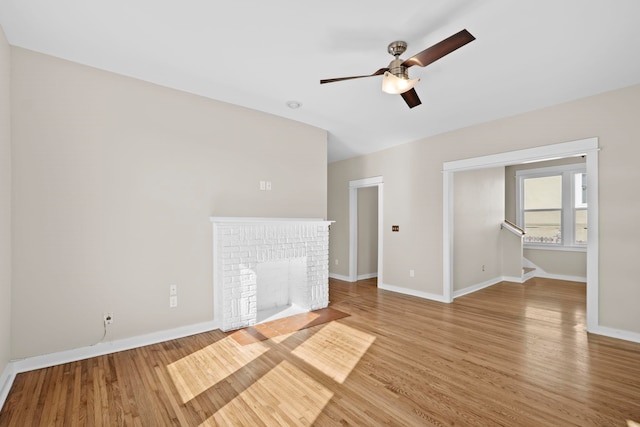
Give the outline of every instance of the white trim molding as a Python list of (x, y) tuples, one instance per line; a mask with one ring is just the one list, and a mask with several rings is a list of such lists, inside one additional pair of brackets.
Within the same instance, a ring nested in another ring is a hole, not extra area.
[(587, 283), (587, 279), (586, 277), (566, 275), (553, 274), (545, 272), (539, 272), (535, 271), (533, 277), (553, 279), (567, 281), (579, 282), (583, 283)]
[(338, 274), (333, 273), (329, 273), (329, 276), (330, 278), (342, 281), (351, 282), (350, 277)]
[(588, 330), (589, 333), (606, 336), (612, 338), (620, 339), (633, 342), (640, 343), (640, 333), (636, 332), (621, 330), (604, 326), (598, 326), (592, 330)]
[(15, 379), (16, 374), (14, 371), (11, 361), (5, 368), (0, 377), (0, 410), (3, 407), (10, 390)]
[(450, 301), (445, 300), (442, 295), (429, 293), (417, 290), (391, 285), (385, 284), (378, 281), (378, 288), (384, 290), (390, 291), (402, 294), (443, 303), (449, 303)]
[(501, 281), (512, 282), (521, 284), (525, 282), (527, 279), (523, 277), (507, 276), (502, 276), (502, 277)]
[(499, 283), (503, 281), (513, 281), (501, 276), (484, 282), (473, 285), (467, 287), (453, 292), (453, 297), (455, 298), (472, 293)]

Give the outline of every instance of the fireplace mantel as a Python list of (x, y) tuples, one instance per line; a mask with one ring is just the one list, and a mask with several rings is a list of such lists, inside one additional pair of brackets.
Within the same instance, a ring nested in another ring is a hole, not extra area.
[(327, 307), (328, 303), (328, 227), (333, 222), (320, 219), (293, 218), (210, 217), (213, 224), (214, 305), (214, 320), (225, 331), (250, 326), (263, 321)]

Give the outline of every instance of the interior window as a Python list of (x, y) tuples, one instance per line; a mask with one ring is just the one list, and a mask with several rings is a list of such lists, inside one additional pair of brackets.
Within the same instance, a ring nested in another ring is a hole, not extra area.
[(517, 222), (525, 231), (524, 243), (529, 246), (554, 247), (578, 247), (587, 245), (587, 182), (584, 164), (572, 165), (517, 171)]

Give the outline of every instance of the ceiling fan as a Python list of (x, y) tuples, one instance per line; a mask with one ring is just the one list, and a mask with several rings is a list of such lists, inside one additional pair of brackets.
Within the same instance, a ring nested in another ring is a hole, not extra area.
[(441, 41), (406, 60), (400, 58), (407, 48), (407, 43), (403, 41), (395, 41), (389, 44), (388, 51), (391, 55), (395, 57), (386, 68), (382, 68), (369, 75), (354, 76), (329, 79), (324, 79), (319, 82), (322, 84), (353, 79), (383, 75), (383, 91), (387, 93), (396, 94), (400, 94), (410, 108), (422, 104), (414, 88), (419, 79), (408, 79), (408, 68), (415, 65), (424, 67), (434, 62), (470, 42), (476, 39), (465, 29)]

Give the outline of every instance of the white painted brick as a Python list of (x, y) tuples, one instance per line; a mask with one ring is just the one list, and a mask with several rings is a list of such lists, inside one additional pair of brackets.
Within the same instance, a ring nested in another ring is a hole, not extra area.
[(220, 226), (217, 236), (223, 241), (214, 242), (214, 250), (218, 257), (218, 265), (222, 265), (223, 307), (223, 329), (227, 330), (256, 324), (257, 310), (262, 308), (258, 295), (264, 295), (265, 290), (259, 292), (260, 286), (277, 286), (273, 289), (268, 288), (267, 292), (284, 292), (283, 297), (271, 298), (272, 304), (281, 304), (290, 301), (310, 310), (326, 307), (328, 303), (328, 231), (326, 225), (308, 224), (288, 224), (284, 222), (272, 225), (238, 224)]

